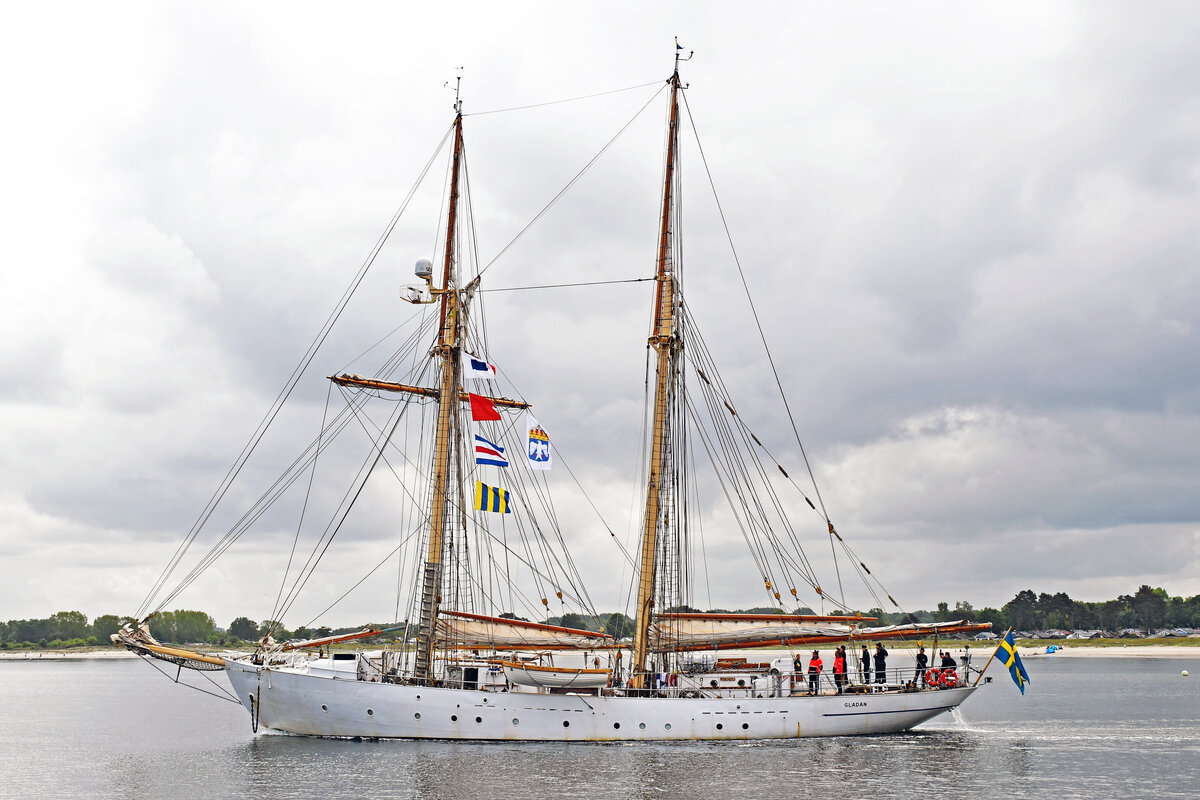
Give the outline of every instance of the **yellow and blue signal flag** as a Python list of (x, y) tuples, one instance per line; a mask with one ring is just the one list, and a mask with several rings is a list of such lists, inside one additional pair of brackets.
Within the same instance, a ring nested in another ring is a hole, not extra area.
[(1008, 669), (1012, 678), (1020, 690), (1024, 695), (1026, 685), (1030, 680), (1017, 653), (1012, 631), (1010, 630), (998, 646), (993, 657), (1001, 661)]
[(486, 485), (476, 480), (474, 509), (478, 510), (505, 513), (511, 513), (510, 494), (506, 489)]

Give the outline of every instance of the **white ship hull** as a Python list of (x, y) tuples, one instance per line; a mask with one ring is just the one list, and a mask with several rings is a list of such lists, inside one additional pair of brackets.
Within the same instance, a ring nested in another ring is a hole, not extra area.
[(723, 698), (634, 697), (467, 690), (359, 681), (352, 676), (317, 675), (289, 667), (261, 669), (250, 664), (229, 661), (226, 670), (235, 691), (259, 727), (311, 736), (518, 741), (731, 740), (879, 734), (906, 730), (959, 705), (975, 691), (975, 687), (909, 692), (807, 696)]

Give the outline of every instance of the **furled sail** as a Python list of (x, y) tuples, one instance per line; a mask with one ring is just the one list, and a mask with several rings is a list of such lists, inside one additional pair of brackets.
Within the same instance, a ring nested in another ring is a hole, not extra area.
[(824, 644), (854, 640), (875, 640), (972, 632), (989, 629), (990, 625), (958, 621), (894, 625), (864, 628), (857, 625), (868, 618), (795, 615), (772, 615), (704, 614), (657, 614), (651, 625), (651, 649), (660, 652), (679, 652), (779, 646)]
[(762, 646), (785, 643), (817, 637), (831, 637), (848, 638), (852, 632), (851, 621), (858, 621), (853, 618), (797, 615), (749, 614), (658, 614), (651, 623), (651, 649), (658, 651), (681, 651)]
[(565, 649), (599, 649), (613, 646), (614, 642), (612, 637), (602, 633), (512, 619), (472, 614), (464, 612), (442, 611), (439, 615), (437, 625), (437, 639), (439, 646), (455, 649), (536, 650)]

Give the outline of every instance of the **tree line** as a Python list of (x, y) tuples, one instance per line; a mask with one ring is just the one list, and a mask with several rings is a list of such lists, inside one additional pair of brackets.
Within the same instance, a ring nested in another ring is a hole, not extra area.
[[(1011, 627), (1019, 631), (1054, 629), (1084, 629), (1118, 633), (1126, 628), (1150, 632), (1165, 627), (1200, 627), (1200, 594), (1189, 598), (1171, 596), (1163, 589), (1143, 585), (1133, 594), (1097, 602), (1072, 600), (1065, 592), (1036, 594), (1031, 590), (1021, 590), (1004, 607), (975, 609), (969, 602), (939, 603), (936, 609), (892, 614), (875, 607), (860, 611), (864, 616), (878, 618), (878, 625), (939, 622), (962, 619), (990, 623), (997, 634)], [(244, 615), (233, 620), (227, 628), (220, 628), (208, 613), (192, 610), (158, 612), (149, 622), (151, 634), (160, 642), (231, 645), (257, 641), (268, 632), (278, 641), (313, 638), (356, 632), (368, 627), (381, 629), (402, 626), (404, 622), (373, 623), (341, 628), (321, 627), (288, 629), (276, 620), (255, 621)], [(80, 647), (90, 645), (109, 645), (110, 639), (130, 618), (111, 614), (102, 615), (89, 622), (86, 615), (78, 611), (60, 611), (47, 618), (0, 621), (0, 649)], [(619, 639), (632, 635), (634, 620), (621, 612), (593, 616), (570, 613), (545, 619), (544, 623), (607, 633)], [(783, 613), (777, 608), (707, 609), (708, 613)], [(853, 609), (836, 609), (826, 612), (831, 615), (860, 613)], [(812, 608), (800, 607), (791, 613), (814, 614)], [(669, 609), (673, 611), (701, 611), (687, 606)], [(522, 620), (510, 613), (501, 616)], [(396, 638), (394, 633), (382, 638)]]
[[(1200, 594), (1189, 598), (1169, 595), (1164, 589), (1142, 585), (1133, 595), (1120, 595), (1112, 600), (1093, 602), (1073, 600), (1065, 592), (1037, 594), (1028, 589), (1018, 592), (1013, 599), (1000, 608), (986, 607), (977, 609), (968, 601), (938, 603), (936, 609), (889, 613), (880, 608), (858, 609), (833, 609), (822, 613), (832, 616), (860, 614), (878, 619), (877, 625), (947, 622), (957, 620), (991, 623), (993, 632), (999, 634), (1011, 627), (1019, 631), (1055, 629), (1076, 630), (1099, 630), (1115, 634), (1126, 629), (1135, 629), (1149, 633), (1162, 628), (1185, 627), (1200, 628)], [(602, 630), (619, 638), (631, 635), (634, 621), (620, 612), (597, 616), (568, 614), (548, 619), (546, 623), (594, 631)], [(706, 613), (784, 614), (776, 608), (730, 609), (708, 609)], [(818, 613), (808, 607), (799, 607), (790, 612), (799, 615), (810, 615)], [(682, 605), (667, 611), (697, 612), (703, 610)]]

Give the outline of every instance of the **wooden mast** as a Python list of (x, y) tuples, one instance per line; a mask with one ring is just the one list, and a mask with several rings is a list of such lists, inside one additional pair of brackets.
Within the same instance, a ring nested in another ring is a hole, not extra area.
[(415, 678), (429, 680), (433, 677), (434, 644), (441, 591), (442, 561), (448, 504), (447, 489), (451, 464), (451, 450), (454, 445), (452, 433), (460, 392), (457, 372), (459, 368), (458, 339), (459, 317), (454, 266), (459, 177), (462, 146), (462, 124), (461, 103), (456, 99), (455, 135), (445, 245), (438, 342), (434, 349), (442, 360), (441, 382), (438, 392), (439, 406), (435, 439), (432, 496), (427, 556), (424, 568), (417, 649), (414, 668)]
[(673, 355), (679, 346), (674, 331), (674, 272), (671, 257), (671, 218), (675, 154), (677, 141), (679, 73), (677, 67), (671, 78), (671, 102), (657, 267), (657, 290), (649, 345), (657, 351), (657, 362), (647, 492), (639, 565), (639, 580), (630, 685), (634, 689), (646, 688), (646, 669), (649, 646), (649, 629), (652, 616), (655, 579), (655, 558), (668, 444), (666, 433)]

